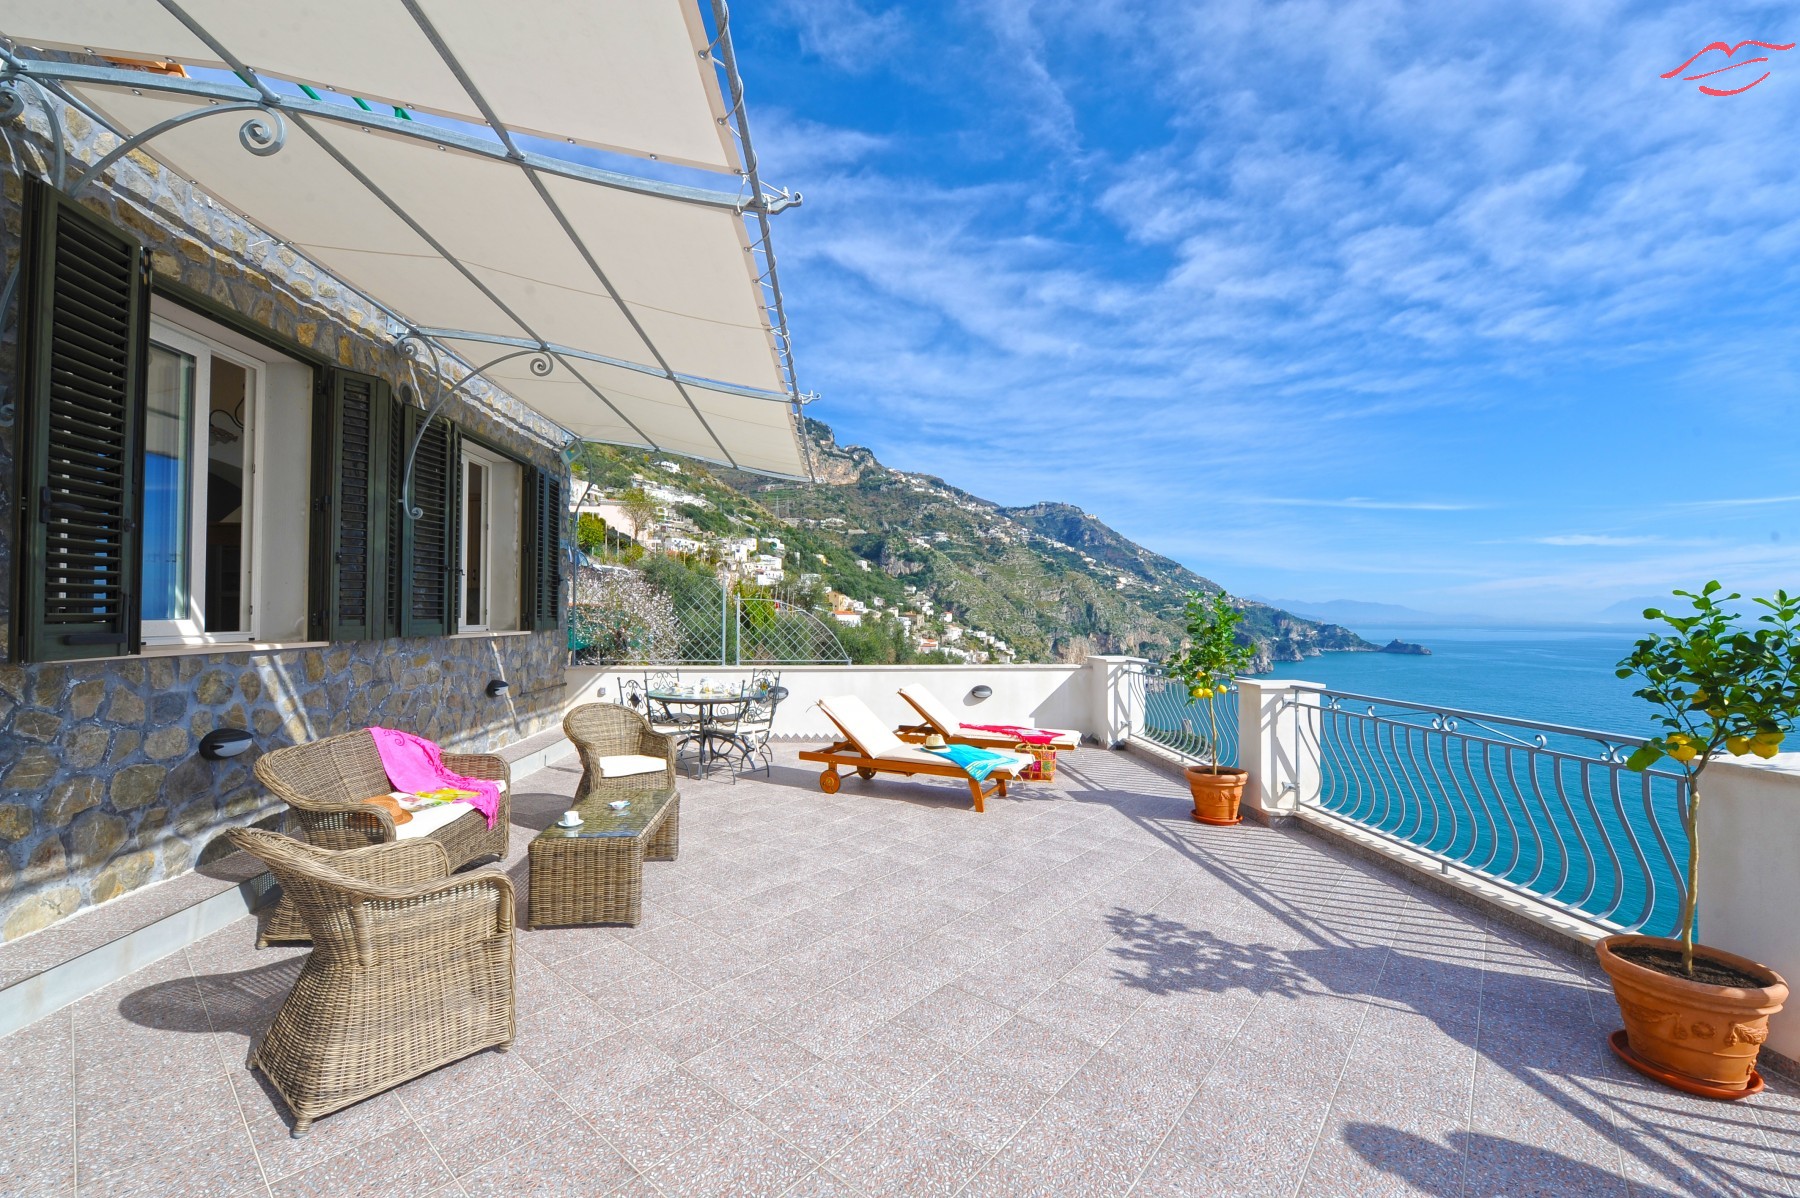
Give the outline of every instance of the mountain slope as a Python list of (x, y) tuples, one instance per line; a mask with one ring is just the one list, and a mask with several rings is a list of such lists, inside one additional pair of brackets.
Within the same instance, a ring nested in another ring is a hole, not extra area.
[[(889, 469), (864, 447), (838, 446), (828, 426), (809, 420), (820, 483), (799, 485), (681, 461), (680, 487), (705, 498), (720, 514), (746, 532), (751, 524), (783, 539), (790, 574), (819, 573), (831, 588), (871, 606), (922, 611), (941, 624), (945, 616), (1006, 643), (1016, 661), (1072, 660), (1093, 653), (1127, 653), (1161, 658), (1180, 642), (1183, 601), (1188, 590), (1218, 591), (1218, 584), (1136, 544), (1074, 506), (1054, 502), (1009, 508), (978, 498), (937, 478)], [(1331, 649), (1372, 651), (1376, 647), (1337, 625), (1319, 624), (1262, 604), (1245, 603), (1245, 628), (1259, 645), (1259, 669)], [(617, 485), (619, 469), (635, 458), (648, 468), (651, 459), (625, 451), (590, 447), (583, 471), (603, 486)]]

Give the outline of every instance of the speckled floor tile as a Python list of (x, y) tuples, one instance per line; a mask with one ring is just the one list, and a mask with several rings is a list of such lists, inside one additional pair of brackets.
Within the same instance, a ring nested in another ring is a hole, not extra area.
[(573, 1127), (553, 1129), (506, 1150), (460, 1178), (461, 1192), (471, 1198), (592, 1198), (627, 1190), (639, 1177), (618, 1153), (583, 1129)]
[(695, 1076), (740, 1106), (749, 1107), (783, 1084), (818, 1063), (820, 1058), (798, 1045), (766, 1030), (756, 1029), (719, 1044), (688, 1061), (686, 1066)]
[(271, 1187), (273, 1198), (314, 1198), (319, 1195), (330, 1195), (334, 1198), (404, 1198), (433, 1191), (452, 1183), (455, 1179), (433, 1151), (422, 1151), (419, 1129), (408, 1123), (274, 1183)]
[(600, 1104), (581, 1110), (588, 1124), (638, 1170), (647, 1170), (687, 1143), (737, 1113), (737, 1109), (724, 1097), (681, 1067), (659, 1073), (655, 1078), (615, 1102)]
[(952, 1128), (917, 1111), (902, 1108), (875, 1124), (826, 1161), (828, 1167), (871, 1198), (945, 1198), (959, 1190), (988, 1154), (956, 1134)]
[(815, 1169), (817, 1163), (747, 1114), (740, 1114), (689, 1142), (644, 1176), (669, 1198), (772, 1198)]
[[(978, 817), (947, 787), (880, 780), (825, 798), (783, 745), (773, 776), (685, 781), (682, 859), (648, 866), (641, 925), (519, 931), (516, 1050), (481, 1054), (323, 1119), (296, 1141), (284, 1105), (242, 1060), (291, 986), (305, 949), (256, 950), (247, 918), (0, 1043), (0, 1114), (15, 1152), (0, 1155), (0, 1193), (68, 1194), (76, 1161), (86, 1196), (303, 1193), (743, 1195), (849, 1198), (958, 1192), (958, 1198), (1281, 1194), (1281, 1198), (1516, 1194), (1777, 1195), (1800, 1189), (1800, 1087), (1773, 1077), (1764, 1096), (1733, 1106), (1671, 1096), (1623, 1069), (1604, 1048), (1617, 1008), (1590, 963), (1546, 948), (1304, 835), (1245, 825), (1226, 834), (1192, 825), (1183, 786), (1123, 753), (1071, 754), (1053, 785), (1022, 788)], [(521, 781), (521, 814), (559, 810), (578, 775), (558, 768)], [(520, 827), (507, 867), (522, 878), (530, 828)]]
[(883, 1084), (886, 1079), (838, 1061), (824, 1061), (764, 1097), (753, 1109), (759, 1120), (815, 1159), (825, 1159), (893, 1108), (898, 1100)]

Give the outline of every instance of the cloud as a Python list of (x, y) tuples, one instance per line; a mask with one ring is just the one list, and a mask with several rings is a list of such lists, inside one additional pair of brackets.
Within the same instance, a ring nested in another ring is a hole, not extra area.
[(1662, 538), (1648, 536), (1621, 536), (1598, 534), (1560, 534), (1530, 539), (1531, 543), (1567, 547), (1622, 547), (1658, 543)]
[[(914, 6), (888, 39), (884, 80), (795, 105), (791, 137), (759, 135), (766, 164), (791, 154), (809, 199), (777, 232), (804, 382), (826, 396), (812, 412), (906, 468), (925, 470), (1005, 503), (1064, 498), (1192, 565), (1412, 572), (1421, 583), (1551, 577), (1588, 552), (1603, 576), (1629, 548), (1675, 547), (1644, 520), (1669, 512), (1667, 465), (1644, 469), (1675, 429), (1692, 454), (1724, 448), (1690, 419), (1696, 405), (1750, 428), (1780, 429), (1800, 390), (1790, 333), (1800, 269), (1800, 159), (1777, 152), (1800, 113), (1800, 67), (1733, 102), (1660, 88), (1665, 53), (1728, 15), (1682, 3), (1659, 11), (1558, 3), (1259, 0), (1040, 0), (1016, 5)], [(1746, 539), (1734, 512), (1776, 512), (1800, 496), (1702, 502), (1707, 550)], [(1702, 568), (1671, 554), (1639, 559), (1657, 587)], [(1536, 535), (1567, 520), (1609, 532)], [(1745, 460), (1788, 452), (1768, 437)], [(823, 35), (800, 29), (810, 55)], [(866, 5), (845, 18), (883, 20)]]
[(1390, 501), (1359, 497), (1348, 497), (1340, 499), (1288, 497), (1272, 497), (1234, 498), (1227, 502), (1265, 506), (1311, 507), (1384, 511), (1458, 512), (1479, 510), (1488, 505), (1439, 501)]
[(1800, 503), (1800, 495), (1775, 496), (1739, 498), (1729, 498), (1683, 502), (1672, 506), (1705, 509), (1756, 507)]
[(838, 69), (853, 72), (873, 70), (906, 36), (904, 17), (899, 6), (871, 13), (855, 0), (782, 0), (775, 10), (777, 16), (796, 29), (803, 51), (826, 61)]

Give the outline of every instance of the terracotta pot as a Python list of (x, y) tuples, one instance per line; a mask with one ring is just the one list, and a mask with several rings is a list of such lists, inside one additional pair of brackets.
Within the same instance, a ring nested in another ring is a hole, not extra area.
[(1248, 779), (1248, 771), (1240, 768), (1221, 766), (1215, 774), (1209, 767), (1187, 766), (1185, 773), (1194, 801), (1193, 819), (1198, 822), (1214, 825), (1228, 825), (1240, 823), (1239, 809), (1242, 793)]
[(1778, 973), (1759, 963), (1712, 948), (1696, 946), (1696, 956), (1737, 968), (1766, 982), (1759, 989), (1719, 986), (1658, 971), (1617, 956), (1616, 949), (1635, 946), (1681, 950), (1680, 940), (1637, 935), (1604, 937), (1595, 947), (1601, 966), (1610, 977), (1625, 1026), (1626, 1048), (1619, 1054), (1640, 1070), (1681, 1089), (1723, 1097), (1737, 1096), (1761, 1085), (1755, 1066), (1760, 1047), (1767, 1036), (1769, 1017), (1781, 1009), (1788, 995), (1788, 986)]

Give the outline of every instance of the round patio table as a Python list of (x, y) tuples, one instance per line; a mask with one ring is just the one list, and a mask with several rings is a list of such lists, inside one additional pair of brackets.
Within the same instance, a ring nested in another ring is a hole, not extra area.
[(698, 740), (696, 776), (705, 776), (709, 763), (719, 755), (711, 746), (717, 723), (717, 709), (722, 706), (742, 706), (757, 696), (755, 692), (741, 689), (736, 691), (718, 691), (708, 692), (673, 690), (652, 690), (646, 692), (647, 697), (668, 707), (691, 707), (697, 710), (697, 723), (694, 730), (681, 735), (677, 744)]

